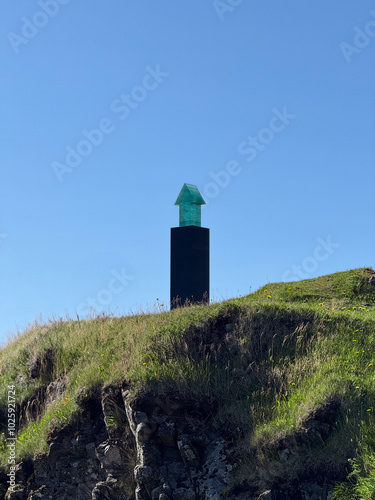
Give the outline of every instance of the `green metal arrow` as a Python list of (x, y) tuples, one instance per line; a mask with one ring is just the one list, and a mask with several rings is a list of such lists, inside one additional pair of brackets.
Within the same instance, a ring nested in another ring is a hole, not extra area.
[(198, 189), (195, 185), (185, 183), (182, 188), (178, 197), (174, 205), (179, 205), (179, 227), (188, 226), (192, 226), (190, 225), (201, 227), (201, 205), (206, 204)]

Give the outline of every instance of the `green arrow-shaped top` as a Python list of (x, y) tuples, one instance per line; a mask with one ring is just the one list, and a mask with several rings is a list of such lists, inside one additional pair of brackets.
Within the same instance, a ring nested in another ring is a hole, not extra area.
[(182, 188), (178, 197), (174, 205), (179, 205), (179, 226), (188, 226), (192, 225), (201, 227), (201, 205), (206, 204), (198, 189), (195, 185), (185, 183)]
[(179, 195), (174, 205), (190, 204), (194, 204), (199, 205), (206, 204), (198, 189), (195, 185), (184, 183)]

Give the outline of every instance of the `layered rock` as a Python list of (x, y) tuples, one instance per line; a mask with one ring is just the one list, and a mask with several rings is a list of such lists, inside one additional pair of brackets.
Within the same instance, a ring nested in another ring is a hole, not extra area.
[[(225, 437), (204, 420), (208, 417), (192, 402), (172, 401), (171, 397), (151, 396), (146, 395), (133, 401), (128, 390), (110, 387), (101, 394), (80, 401), (81, 410), (70, 423), (54, 430), (48, 437), (49, 452), (38, 456), (33, 461), (27, 460), (17, 465), (16, 478), (17, 486), (5, 496), (6, 486), (6, 474), (1, 477), (3, 493), (0, 497), (9, 500), (63, 499), (128, 500), (134, 498), (138, 500), (219, 500), (223, 491), (228, 487), (229, 476), (232, 469), (231, 460), (232, 446)], [(186, 406), (197, 412), (196, 418), (185, 413)]]
[[(101, 392), (79, 399), (80, 412), (74, 415), (70, 423), (54, 429), (48, 436), (49, 452), (17, 464), (15, 487), (7, 492), (6, 471), (0, 472), (0, 500), (69, 500), (220, 500), (224, 497), (230, 500), (327, 500), (329, 496), (329, 483), (323, 470), (314, 472), (309, 466), (309, 456), (315, 447), (321, 447), (330, 436), (340, 408), (338, 400), (329, 400), (306, 419), (299, 430), (275, 443), (274, 454), (265, 464), (257, 461), (255, 452), (254, 470), (247, 479), (234, 481), (237, 457), (232, 434), (215, 425), (216, 402), (184, 398), (176, 393), (162, 394), (157, 390), (132, 397), (129, 387), (125, 385), (121, 388), (109, 386)], [(38, 391), (46, 397), (54, 388)], [(21, 408), (30, 407), (25, 403)]]

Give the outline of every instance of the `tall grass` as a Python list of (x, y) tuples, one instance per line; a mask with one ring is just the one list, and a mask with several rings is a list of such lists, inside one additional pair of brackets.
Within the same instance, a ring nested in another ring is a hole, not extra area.
[[(69, 420), (78, 407), (77, 400), (108, 385), (127, 381), (134, 395), (140, 392), (155, 391), (171, 392), (186, 400), (209, 405), (215, 424), (229, 428), (237, 438), (239, 468), (237, 478), (246, 478), (255, 467), (264, 470), (264, 476), (284, 473), (275, 459), (279, 440), (297, 431), (315, 410), (334, 397), (341, 403), (341, 413), (332, 436), (324, 446), (324, 453), (314, 448), (309, 459), (313, 465), (324, 461), (334, 474), (338, 462), (351, 458), (349, 484), (335, 487), (336, 499), (344, 499), (345, 491), (370, 490), (374, 481), (372, 433), (375, 427), (372, 417), (375, 405), (374, 351), (375, 341), (374, 287), (368, 283), (369, 272), (366, 268), (294, 283), (269, 284), (250, 295), (210, 305), (199, 305), (155, 313), (143, 313), (120, 318), (100, 316), (86, 321), (70, 320), (36, 324), (0, 351), (0, 405), (6, 407), (8, 383), (15, 384), (18, 401), (26, 400), (40, 384), (46, 384), (64, 375), (67, 382), (63, 395), (47, 407), (37, 419), (18, 431), (18, 457), (31, 456), (46, 449), (46, 435), (56, 425)], [(0, 460), (5, 464), (5, 427), (0, 442)], [(39, 367), (37, 376), (31, 377), (32, 368)], [(349, 433), (352, 441), (342, 438)], [(275, 470), (269, 470), (271, 462)]]

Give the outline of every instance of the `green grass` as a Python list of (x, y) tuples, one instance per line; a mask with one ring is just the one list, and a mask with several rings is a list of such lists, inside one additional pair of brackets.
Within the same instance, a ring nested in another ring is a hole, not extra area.
[[(255, 467), (261, 478), (284, 476), (288, 480), (288, 469), (282, 470), (275, 457), (280, 439), (293, 435), (316, 409), (333, 399), (340, 401), (340, 412), (334, 431), (322, 449), (315, 449), (306, 457), (295, 458), (295, 471), (308, 460), (312, 468), (322, 464), (335, 475), (338, 466), (349, 459), (348, 482), (335, 485), (335, 498), (342, 500), (346, 498), (375, 498), (374, 456), (375, 360), (375, 287), (368, 282), (371, 270), (358, 269), (300, 282), (268, 284), (251, 295), (209, 305), (198, 305), (156, 314), (141, 314), (119, 318), (102, 316), (86, 321), (59, 321), (33, 326), (0, 351), (0, 405), (7, 405), (7, 384), (14, 384), (19, 403), (30, 396), (37, 387), (64, 376), (67, 382), (64, 394), (44, 411), (40, 418), (18, 431), (17, 457), (33, 456), (46, 449), (47, 434), (55, 426), (70, 420), (78, 408), (78, 400), (107, 385), (128, 382), (134, 395), (140, 392), (168, 391), (207, 407), (216, 424), (230, 429), (237, 438), (238, 462), (236, 481), (251, 477)], [(5, 438), (7, 429), (0, 429), (0, 462), (6, 464)], [(39, 375), (31, 380), (29, 369), (39, 365)]]

